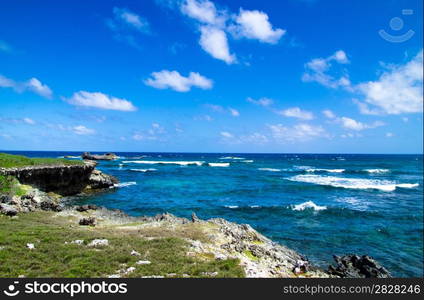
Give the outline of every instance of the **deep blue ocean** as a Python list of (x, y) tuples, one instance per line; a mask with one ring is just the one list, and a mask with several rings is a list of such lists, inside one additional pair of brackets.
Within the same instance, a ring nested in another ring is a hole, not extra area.
[[(152, 215), (164, 212), (169, 212), (181, 217), (189, 217), (193, 211), (203, 219), (219, 217), (241, 223), (247, 223), (268, 237), (290, 247), (307, 256), (313, 263), (325, 267), (332, 262), (332, 254), (342, 255), (352, 253), (367, 254), (377, 259), (395, 276), (402, 277), (423, 276), (423, 155), (277, 154), (227, 154), (139, 153), (118, 153), (120, 160), (99, 163), (98, 168), (107, 173), (116, 176), (121, 184), (116, 188), (93, 196), (76, 198), (75, 203), (91, 203), (114, 209), (120, 209), (131, 215)], [(66, 155), (80, 155), (82, 152), (13, 152), (33, 157), (60, 157)]]

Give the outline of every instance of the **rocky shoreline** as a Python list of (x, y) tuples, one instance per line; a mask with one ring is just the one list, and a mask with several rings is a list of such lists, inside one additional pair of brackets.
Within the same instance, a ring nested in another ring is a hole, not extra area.
[[(335, 257), (336, 265), (324, 270), (313, 266), (307, 258), (293, 250), (272, 241), (259, 233), (248, 224), (236, 224), (220, 218), (207, 220), (201, 220), (193, 212), (191, 220), (177, 217), (167, 213), (151, 217), (131, 217), (120, 211), (115, 211), (93, 205), (75, 206), (65, 206), (66, 196), (89, 192), (97, 191), (115, 186), (118, 181), (113, 177), (95, 169), (96, 163), (85, 160), (84, 164), (68, 166), (46, 166), (0, 169), (0, 174), (16, 177), (25, 189), (25, 195), (0, 195), (0, 213), (13, 217), (20, 213), (26, 213), (39, 210), (53, 211), (57, 217), (73, 218), (76, 226), (95, 226), (99, 228), (109, 228), (113, 226), (114, 230), (132, 231), (139, 232), (142, 239), (150, 239), (153, 232), (165, 233), (170, 236), (181, 235), (190, 245), (187, 256), (212, 256), (215, 260), (238, 259), (247, 277), (259, 278), (286, 277), (390, 277), (390, 273), (369, 256), (363, 256), (349, 255), (341, 257)], [(202, 232), (197, 238), (181, 234), (190, 231)], [(110, 274), (111, 277), (120, 277), (120, 274)]]

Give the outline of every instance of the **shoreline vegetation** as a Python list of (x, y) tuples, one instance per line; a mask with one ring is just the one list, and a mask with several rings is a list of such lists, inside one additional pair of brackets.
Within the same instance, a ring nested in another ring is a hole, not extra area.
[(103, 156), (93, 156), (84, 152), (85, 160), (49, 159), (39, 159), (0, 153), (0, 277), (107, 277), (111, 278), (134, 277), (294, 277), (390, 277), (389, 272), (368, 256), (347, 255), (342, 257), (335, 257), (336, 265), (323, 270), (312, 265), (307, 258), (284, 246), (271, 241), (246, 224), (237, 224), (221, 219), (200, 220), (193, 212), (191, 220), (165, 213), (152, 217), (131, 217), (120, 211), (98, 207), (94, 205), (72, 206), (72, 196), (96, 192), (117, 187), (117, 179), (96, 169), (96, 160), (110, 160), (115, 156), (110, 153)]

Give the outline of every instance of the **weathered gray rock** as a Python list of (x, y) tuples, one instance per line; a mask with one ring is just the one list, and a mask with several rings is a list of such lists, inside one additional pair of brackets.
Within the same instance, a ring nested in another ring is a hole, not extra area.
[(114, 176), (108, 175), (96, 169), (94, 169), (91, 173), (89, 177), (88, 184), (87, 188), (92, 189), (102, 189), (112, 187), (119, 182), (118, 181)]
[(80, 212), (85, 212), (91, 210), (97, 210), (98, 208), (98, 206), (90, 204), (86, 205), (76, 206), (75, 209), (76, 210)]
[(115, 160), (119, 158), (116, 154), (112, 153), (108, 153), (101, 155), (93, 155), (88, 152), (84, 152), (81, 156), (83, 159), (88, 160)]
[(89, 218), (83, 218), (79, 220), (79, 225), (86, 226), (95, 226), (96, 224), (96, 218), (92, 217), (87, 217)]
[(361, 256), (355, 255), (346, 255), (341, 257), (333, 255), (333, 257), (336, 263), (336, 266), (329, 266), (328, 271), (329, 274), (334, 275), (345, 278), (390, 278), (391, 276), (388, 270), (382, 266), (375, 260), (371, 257), (366, 255)]
[(8, 216), (15, 216), (18, 212), (18, 210), (14, 206), (7, 204), (0, 203), (0, 213), (4, 214)]

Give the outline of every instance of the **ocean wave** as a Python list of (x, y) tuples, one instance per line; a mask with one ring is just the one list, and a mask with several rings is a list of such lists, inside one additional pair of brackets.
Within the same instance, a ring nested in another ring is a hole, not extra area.
[(114, 187), (118, 187), (116, 188), (131, 186), (131, 185), (135, 185), (138, 183), (134, 182), (124, 182), (122, 183), (114, 184), (113, 188)]
[(258, 170), (263, 171), (276, 172), (280, 172), (281, 170), (282, 169), (270, 168), (258, 168)]
[(253, 160), (244, 160), (242, 162), (248, 163), (252, 163), (255, 161)]
[(387, 173), (391, 171), (388, 169), (367, 169), (363, 170), (369, 173), (376, 174)]
[(228, 157), (222, 157), (218, 159), (226, 160), (230, 159), (235, 160), (242, 160), (246, 158), (240, 157), (226, 156)]
[(191, 165), (195, 165), (200, 166), (204, 164), (204, 162), (202, 161), (151, 161), (141, 160), (137, 160), (135, 161), (123, 161), (123, 163), (127, 163), (144, 164), (172, 164), (184, 166)]
[(311, 201), (308, 201), (300, 204), (294, 205), (291, 206), (292, 210), (301, 211), (303, 211), (307, 209), (311, 209), (315, 211), (327, 210), (326, 209), (328, 208), (325, 206), (319, 206), (315, 204), (315, 203)]
[(230, 165), (230, 163), (208, 163), (208, 166), (213, 167), (229, 167)]
[(400, 184), (393, 181), (383, 180), (370, 179), (348, 178), (343, 178), (331, 176), (311, 175), (297, 175), (286, 179), (289, 180), (299, 182), (311, 183), (314, 184), (341, 188), (352, 189), (375, 189), (387, 192), (390, 192), (396, 190), (396, 188), (414, 188), (419, 186), (418, 182), (413, 184), (408, 183), (404, 183)]
[(225, 205), (226, 208), (235, 209), (239, 208), (239, 206), (233, 205)]
[(158, 170), (153, 168), (150, 168), (146, 169), (130, 169), (130, 171), (137, 172), (151, 172), (156, 171)]
[(311, 169), (307, 169), (304, 171), (309, 172), (320, 172), (337, 173), (342, 173), (346, 170), (344, 169), (325, 169), (315, 168), (317, 169), (312, 168)]

